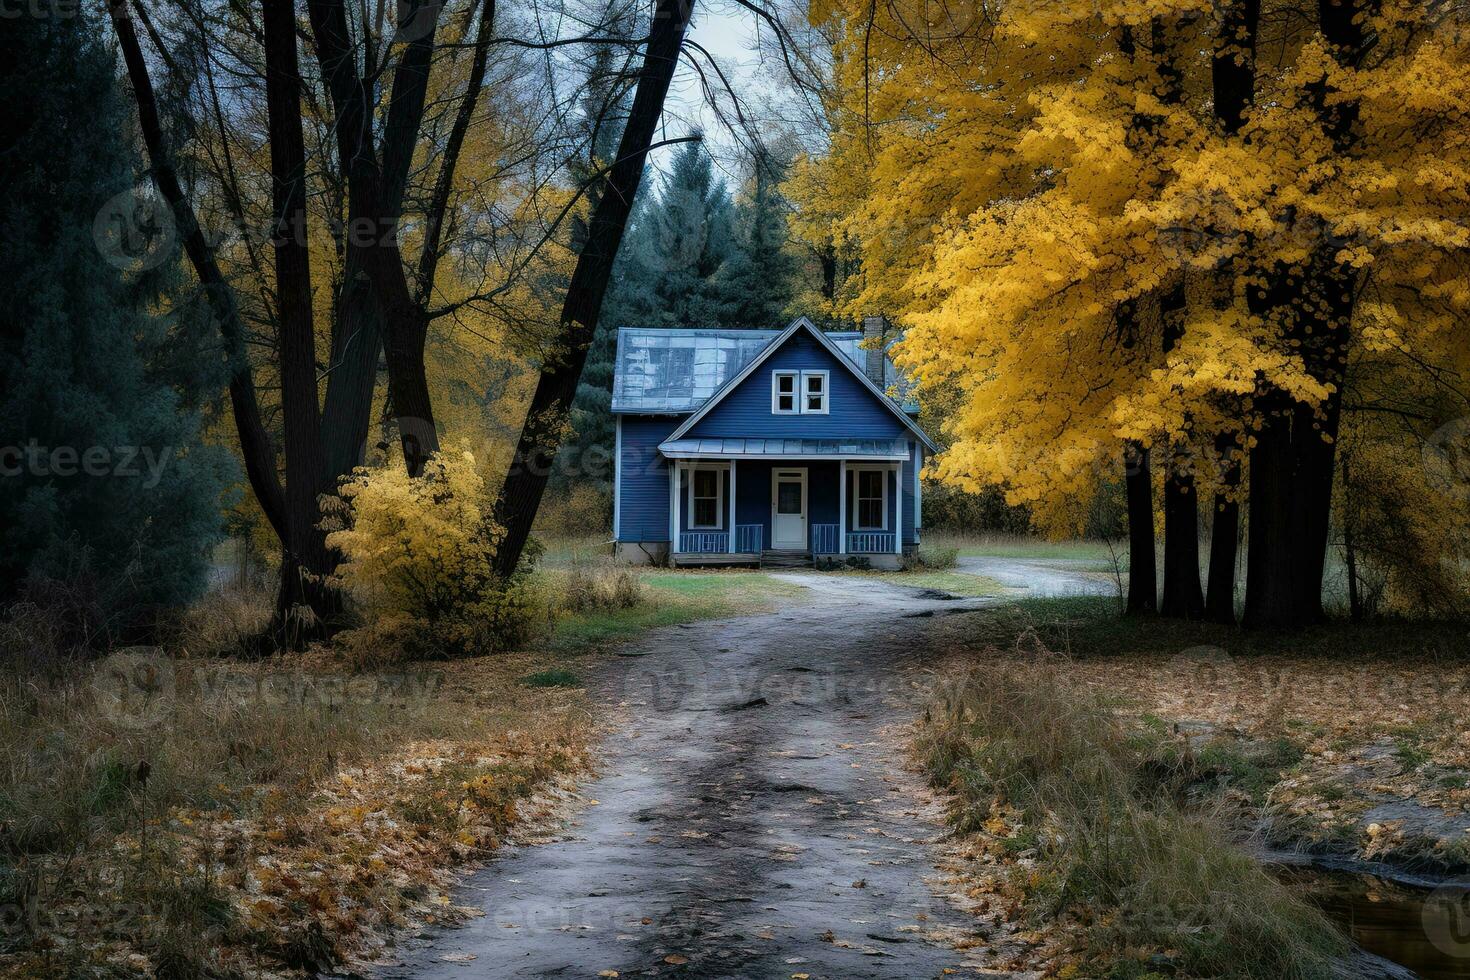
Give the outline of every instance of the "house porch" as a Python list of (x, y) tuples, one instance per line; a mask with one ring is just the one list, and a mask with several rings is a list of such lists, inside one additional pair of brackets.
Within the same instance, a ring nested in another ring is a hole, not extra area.
[(677, 566), (751, 565), (797, 567), (816, 561), (862, 557), (875, 567), (897, 567), (905, 550), (917, 542), (918, 487), (912, 476), (916, 461), (900, 454), (907, 446), (889, 446), (886, 458), (860, 457), (726, 458), (696, 453), (669, 460), (669, 562)]

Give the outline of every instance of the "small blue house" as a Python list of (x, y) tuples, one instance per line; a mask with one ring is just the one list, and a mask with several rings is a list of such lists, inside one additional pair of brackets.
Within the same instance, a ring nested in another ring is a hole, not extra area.
[(617, 556), (630, 562), (668, 561), (678, 565), (747, 563), (802, 564), (816, 558), (863, 556), (875, 567), (897, 566), (904, 551), (917, 545), (922, 525), (920, 467), (938, 448), (916, 423), (917, 407), (889, 394), (902, 386), (884, 351), (883, 318), (865, 319), (863, 332), (824, 333), (803, 316), (781, 331), (623, 328), (619, 330), (612, 407), (617, 418), (614, 527)]

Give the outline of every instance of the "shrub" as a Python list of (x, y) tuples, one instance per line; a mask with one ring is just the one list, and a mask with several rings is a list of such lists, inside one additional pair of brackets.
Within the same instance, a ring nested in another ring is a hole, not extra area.
[(991, 487), (977, 493), (971, 493), (938, 481), (925, 480), (922, 489), (925, 527), (929, 529), (966, 532), (989, 531), (1018, 534), (1027, 534), (1031, 529), (1031, 517), (1025, 506), (1014, 506), (1006, 503), (1002, 489)]
[(849, 556), (845, 558), (835, 557), (817, 559), (814, 566), (817, 570), (825, 571), (858, 570), (863, 571), (871, 569), (871, 561), (865, 556)]
[(379, 658), (386, 652), (410, 657), (478, 655), (508, 649), (524, 642), (547, 626), (549, 613), (544, 597), (528, 575), (537, 553), (529, 548), (521, 567), (507, 579), (494, 572), (494, 558), (504, 530), (489, 517), (490, 503), (471, 454), (439, 454), (429, 461), (421, 478), (410, 478), (401, 467), (361, 468), (341, 487), (339, 503), (330, 509), (347, 525), (328, 534), (328, 545), (344, 555), (335, 577), (359, 610), (368, 618), (368, 625), (343, 637), (350, 646)]
[(636, 572), (625, 567), (574, 565), (568, 574), (565, 582), (562, 600), (563, 609), (570, 612), (582, 612), (631, 608), (643, 602), (644, 592), (642, 580)]
[(916, 549), (912, 558), (912, 564), (920, 568), (934, 570), (950, 569), (956, 566), (958, 558), (958, 548), (951, 546), (924, 545)]
[(582, 538), (592, 534), (605, 541), (611, 536), (612, 499), (610, 492), (591, 485), (583, 483), (571, 486), (562, 493), (548, 496), (537, 515), (535, 526), (537, 534), (553, 538)]

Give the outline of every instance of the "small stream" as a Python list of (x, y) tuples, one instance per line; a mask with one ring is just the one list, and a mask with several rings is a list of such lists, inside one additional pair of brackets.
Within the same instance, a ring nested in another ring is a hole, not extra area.
[(1470, 883), (1460, 881), (1435, 888), (1419, 888), (1391, 883), (1367, 873), (1279, 866), (1272, 870), (1341, 925), (1358, 945), (1368, 952), (1402, 966), (1428, 980), (1470, 980)]

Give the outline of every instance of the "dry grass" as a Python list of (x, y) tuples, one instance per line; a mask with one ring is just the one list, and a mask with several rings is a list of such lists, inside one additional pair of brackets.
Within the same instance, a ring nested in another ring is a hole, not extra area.
[(1346, 944), (1322, 915), (1292, 895), (1231, 842), (1229, 769), (1195, 758), (1185, 741), (1123, 720), (1110, 697), (1071, 681), (1065, 661), (1044, 656), (1024, 667), (994, 663), (960, 672), (941, 688), (920, 729), (918, 748), (933, 780), (954, 792), (957, 829), (983, 837), (985, 848), (1016, 870), (1008, 883), (1026, 918), (1036, 923), (1065, 923), (1061, 931), (1083, 937), (1070, 965), (1073, 975), (1137, 976), (1165, 961), (1172, 975), (1203, 977), (1286, 978), (1328, 977)]
[(591, 564), (579, 563), (571, 566), (561, 583), (560, 603), (565, 612), (582, 613), (599, 610), (614, 610), (634, 608), (644, 601), (646, 594), (641, 577), (633, 568), (607, 563)]
[(245, 595), (215, 595), (186, 622), (177, 644), (91, 663), (58, 656), (41, 672), (17, 656), (0, 675), (0, 900), (7, 912), (0, 971), (26, 977), (153, 973), (158, 976), (267, 975), (373, 952), (388, 929), (425, 916), (444, 916), (453, 867), (492, 852), (511, 829), (565, 795), (567, 779), (582, 767), (593, 722), (584, 693), (571, 688), (527, 688), (518, 680), (552, 662), (544, 655), (514, 654), (378, 672), (348, 672), (339, 653), (321, 649), (303, 658), (260, 661), (201, 655), (238, 648), (265, 613)]
[[(1431, 621), (1333, 622), (1292, 634), (1245, 631), (1211, 624), (1117, 617), (1114, 604), (1100, 597), (1025, 601), (937, 625), (954, 664), (1031, 662), (1038, 648), (1068, 652), (1068, 677), (1077, 685), (1118, 696), (1120, 709), (1137, 718), (1214, 734), (1222, 741), (1265, 743), (1286, 739), (1297, 745), (1303, 759), (1268, 793), (1275, 842), (1397, 862), (1411, 869), (1459, 874), (1470, 867), (1470, 837), (1453, 829), (1470, 811), (1470, 740), (1465, 737), (1464, 707), (1470, 686), (1470, 651), (1464, 624)], [(1410, 801), (1423, 809), (1423, 820), (1400, 823), (1366, 816), (1386, 800)]]

